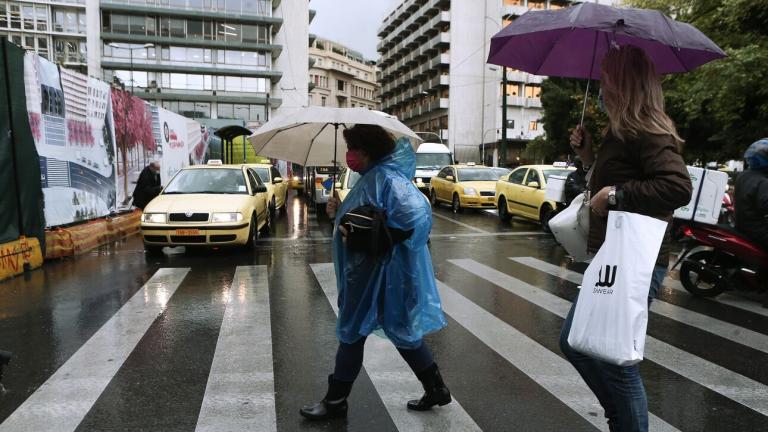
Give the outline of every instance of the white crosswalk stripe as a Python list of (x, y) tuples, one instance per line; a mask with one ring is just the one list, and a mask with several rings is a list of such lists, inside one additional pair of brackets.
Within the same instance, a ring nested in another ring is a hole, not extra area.
[(60, 368), (10, 416), (0, 426), (0, 432), (25, 432), (32, 431), (67, 432), (75, 430), (154, 321), (165, 309), (167, 304), (189, 271), (189, 268), (166, 268), (158, 270), (152, 278)]
[[(768, 335), (763, 334), (692, 311), (661, 300), (655, 300), (651, 306), (651, 311), (671, 319), (716, 335), (763, 352), (768, 353)], [(546, 273), (569, 281), (576, 284), (581, 284), (583, 274), (554, 265), (532, 257), (512, 257), (511, 260)]]
[(238, 266), (228, 294), (228, 300), (200, 413), (196, 430), (216, 432), (241, 431), (271, 432), (277, 430), (276, 418), (269, 292), (267, 266)]
[[(467, 299), (444, 283), (437, 281), (444, 310), (460, 324), (512, 364), (539, 384), (585, 419), (601, 430), (608, 431), (608, 426), (602, 415), (602, 408), (590, 390), (568, 362), (530, 338)], [(651, 431), (673, 431), (678, 430), (651, 413), (649, 420)]]
[[(645, 354), (646, 358), (684, 377), (756, 411), (764, 415), (768, 415), (768, 387), (758, 382), (649, 336), (646, 341)], [(470, 259), (456, 259), (449, 262), (518, 296), (565, 319), (571, 306), (570, 302), (541, 289), (526, 283), (497, 270)]]
[[(395, 348), (389, 341), (376, 337), (371, 337), (366, 342), (366, 354), (364, 360), (364, 367), (386, 407), (392, 420), (399, 430), (404, 432), (417, 431), (429, 432), (468, 431), (479, 431), (480, 429), (455, 398), (452, 403), (428, 412), (411, 412), (406, 409), (405, 402), (423, 393), (423, 389), (411, 370), (401, 358)], [(310, 264), (314, 273), (335, 313), (338, 314), (336, 280), (333, 264)]]
[[(768, 317), (768, 308), (764, 307), (758, 301), (742, 298), (728, 293), (724, 293), (714, 298), (710, 298), (706, 300), (727, 305), (747, 311), (760, 315)], [(678, 291), (691, 295), (682, 285), (680, 281), (667, 277), (664, 282), (664, 285)]]

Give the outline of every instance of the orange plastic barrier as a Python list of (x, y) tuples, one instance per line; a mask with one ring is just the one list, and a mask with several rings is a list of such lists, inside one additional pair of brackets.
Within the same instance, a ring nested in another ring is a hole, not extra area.
[(136, 211), (111, 218), (93, 220), (80, 225), (46, 231), (46, 259), (51, 259), (82, 254), (99, 246), (139, 232), (141, 211)]
[(41, 266), (43, 261), (39, 242), (37, 238), (25, 238), (23, 237), (18, 240), (0, 245), (0, 280), (1, 280), (22, 274), (25, 270), (29, 270), (37, 268)]

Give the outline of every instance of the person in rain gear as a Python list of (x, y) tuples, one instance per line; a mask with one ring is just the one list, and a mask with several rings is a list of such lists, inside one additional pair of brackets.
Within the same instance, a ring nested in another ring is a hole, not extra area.
[(761, 246), (768, 253), (768, 137), (752, 143), (745, 153), (745, 158), (748, 168), (737, 179), (735, 185), (735, 213), (736, 229), (743, 234)]
[[(335, 218), (333, 253), (337, 282), (339, 310), (336, 331), (339, 342), (334, 371), (328, 378), (328, 391), (321, 401), (301, 408), (300, 414), (313, 421), (347, 416), (347, 398), (362, 366), (365, 340), (372, 333), (386, 337), (393, 343), (423, 385), (425, 392), (421, 399), (407, 402), (408, 409), (422, 411), (450, 403), (452, 399), (429, 349), (421, 338), (448, 325), (441, 307), (427, 243), (432, 224), (431, 205), (411, 181), (415, 173), (415, 154), (409, 141), (403, 137), (396, 142), (387, 131), (376, 125), (357, 125), (343, 131), (348, 148), (346, 157), (349, 168), (363, 175), (341, 204), (337, 199), (330, 199), (327, 210), (331, 218)], [(377, 256), (349, 250), (346, 243), (349, 233), (341, 224), (343, 217), (352, 211), (368, 204), (386, 211), (386, 227), (411, 233), (408, 237), (395, 245), (385, 254)]]

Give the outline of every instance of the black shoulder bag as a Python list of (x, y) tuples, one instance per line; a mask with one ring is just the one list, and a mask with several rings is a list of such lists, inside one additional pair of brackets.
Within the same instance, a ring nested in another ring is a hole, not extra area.
[(386, 210), (370, 205), (366, 205), (355, 208), (341, 218), (340, 223), (347, 231), (346, 246), (350, 251), (359, 252), (372, 256), (378, 256), (385, 255), (396, 245), (411, 237), (413, 230), (405, 231), (387, 226)]

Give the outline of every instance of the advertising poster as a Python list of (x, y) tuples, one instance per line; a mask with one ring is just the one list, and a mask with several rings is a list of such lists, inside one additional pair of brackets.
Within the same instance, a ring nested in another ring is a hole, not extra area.
[(27, 107), (31, 129), (37, 150), (40, 156), (41, 182), (45, 199), (45, 217), (47, 226), (57, 226), (108, 215), (117, 208), (115, 161), (115, 144), (110, 102), (110, 89), (107, 84), (72, 71), (61, 69), (55, 64), (32, 53), (27, 53), (25, 57), (24, 74)]
[[(188, 146), (189, 140), (189, 135), (187, 125), (190, 120), (184, 117), (163, 108), (157, 108), (158, 112), (158, 120), (161, 133), (161, 139), (158, 143), (157, 150), (159, 156), (158, 160), (161, 166), (161, 182), (165, 186), (175, 174), (182, 168), (189, 165), (189, 154), (195, 144)], [(196, 127), (199, 132), (199, 124)]]
[(160, 140), (160, 132), (155, 133), (152, 107), (141, 99), (132, 95), (128, 92), (112, 88), (111, 92), (112, 108), (114, 120), (114, 133), (117, 151), (117, 198), (119, 210), (125, 210), (130, 208), (133, 194), (139, 174), (151, 161), (158, 160), (158, 146), (156, 140)]

